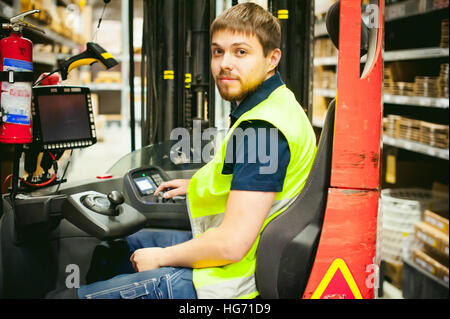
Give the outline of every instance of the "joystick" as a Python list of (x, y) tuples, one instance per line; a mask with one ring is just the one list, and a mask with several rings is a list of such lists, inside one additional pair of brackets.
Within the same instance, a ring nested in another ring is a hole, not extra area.
[(111, 208), (115, 210), (117, 206), (124, 203), (125, 199), (124, 200), (124, 196), (121, 192), (117, 191), (111, 191), (107, 196), (111, 206)]
[(89, 234), (95, 236), (100, 239), (109, 239), (122, 237), (134, 233), (143, 227), (147, 222), (147, 218), (138, 211), (129, 205), (125, 203), (124, 196), (121, 192), (115, 191), (105, 194), (94, 191), (87, 191), (80, 193), (69, 195), (63, 203), (62, 212), (64, 217), (73, 224)]
[(122, 193), (118, 191), (111, 191), (106, 197), (103, 195), (89, 195), (85, 196), (82, 200), (83, 205), (93, 211), (100, 214), (112, 216), (116, 216), (120, 214), (121, 210), (119, 205), (124, 204), (124, 197)]

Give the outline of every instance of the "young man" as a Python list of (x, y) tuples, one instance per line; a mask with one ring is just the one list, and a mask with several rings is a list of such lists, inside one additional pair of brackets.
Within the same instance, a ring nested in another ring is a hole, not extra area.
[[(143, 230), (127, 238), (131, 256), (128, 273), (78, 288), (78, 297), (83, 298), (254, 298), (258, 296), (255, 278), (256, 251), (261, 231), (269, 221), (284, 211), (300, 192), (311, 168), (316, 150), (315, 136), (307, 117), (291, 91), (287, 89), (276, 69), (281, 57), (280, 45), (281, 31), (279, 21), (263, 8), (253, 3), (245, 3), (234, 6), (217, 17), (211, 26), (211, 70), (221, 96), (226, 100), (233, 102), (233, 110), (230, 115), (231, 128), (214, 159), (199, 170), (191, 180), (174, 180), (161, 184), (156, 193), (168, 188), (165, 197), (187, 194), (188, 205), (192, 228), (192, 235), (181, 232), (158, 232)], [(264, 170), (267, 166), (258, 154), (267, 154), (268, 149), (272, 151), (271, 157), (277, 164), (275, 169), (265, 175)], [(254, 132), (256, 139), (236, 139), (236, 131)]]

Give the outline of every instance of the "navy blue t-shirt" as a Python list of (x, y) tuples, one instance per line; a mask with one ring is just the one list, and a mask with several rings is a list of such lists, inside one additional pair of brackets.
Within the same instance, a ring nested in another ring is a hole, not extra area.
[[(222, 174), (233, 174), (230, 190), (264, 191), (267, 192), (280, 192), (282, 191), (287, 168), (290, 158), (290, 152), (287, 140), (283, 134), (270, 123), (262, 120), (243, 121), (235, 130), (227, 145), (225, 161)], [(244, 99), (239, 106), (232, 104), (232, 111), (230, 115), (230, 127), (234, 125), (238, 118), (266, 99), (275, 89), (284, 84), (278, 71), (275, 75), (263, 82), (259, 88)]]

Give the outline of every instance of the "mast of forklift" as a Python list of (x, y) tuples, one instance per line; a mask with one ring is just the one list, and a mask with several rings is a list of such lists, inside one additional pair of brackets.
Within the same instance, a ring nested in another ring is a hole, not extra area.
[(213, 106), (211, 102), (214, 100), (214, 84), (210, 75), (209, 38), (209, 25), (214, 18), (215, 6), (215, 0), (156, 0), (154, 1), (144, 1), (144, 21), (141, 74), (142, 80), (142, 121), (142, 146), (162, 142), (170, 139), (170, 134), (174, 128), (181, 127), (192, 128), (194, 120), (200, 120), (204, 128), (212, 126), (214, 122)]

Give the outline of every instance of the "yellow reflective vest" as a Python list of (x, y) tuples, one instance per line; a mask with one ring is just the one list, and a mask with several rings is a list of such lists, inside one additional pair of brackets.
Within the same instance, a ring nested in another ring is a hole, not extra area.
[(242, 121), (261, 120), (269, 122), (282, 132), (287, 140), (290, 151), (290, 161), (288, 165), (282, 191), (277, 193), (269, 213), (254, 243), (244, 258), (238, 262), (218, 267), (193, 269), (193, 281), (198, 298), (253, 298), (259, 295), (256, 287), (255, 278), (256, 252), (261, 232), (268, 223), (279, 214), (283, 213), (301, 192), (313, 163), (316, 151), (316, 141), (313, 129), (303, 109), (296, 100), (294, 94), (285, 85), (281, 85), (271, 93), (269, 97), (242, 115), (229, 130), (213, 159), (195, 173), (190, 182), (188, 190), (188, 205), (193, 237), (199, 236), (211, 228), (219, 226), (223, 218), (233, 175), (229, 174), (222, 174), (227, 144), (234, 131)]

